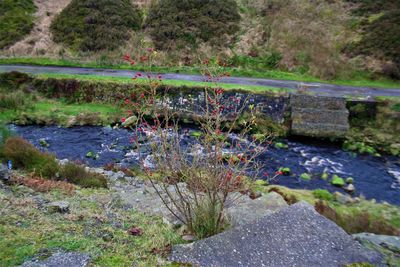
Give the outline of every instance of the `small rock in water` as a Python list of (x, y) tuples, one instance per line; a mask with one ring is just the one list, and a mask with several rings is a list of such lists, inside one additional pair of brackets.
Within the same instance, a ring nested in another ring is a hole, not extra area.
[(350, 193), (352, 193), (356, 190), (354, 185), (352, 184), (350, 184), (344, 188), (344, 190)]
[(69, 212), (69, 208), (70, 206), (69, 202), (63, 201), (59, 201), (57, 202), (53, 202), (48, 204), (47, 207), (49, 212), (54, 213), (67, 213)]
[(40, 147), (41, 146), (45, 148), (48, 148), (50, 146), (46, 139), (44, 138), (40, 139), (39, 140)]

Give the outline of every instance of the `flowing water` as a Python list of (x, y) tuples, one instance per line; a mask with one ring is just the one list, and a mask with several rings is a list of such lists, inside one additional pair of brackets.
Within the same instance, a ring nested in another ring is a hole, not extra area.
[[(272, 147), (260, 159), (264, 164), (264, 170), (272, 174), (280, 167), (289, 167), (292, 172), (292, 176), (282, 176), (271, 182), (296, 189), (326, 189), (332, 192), (337, 191), (344, 193), (343, 189), (331, 185), (329, 181), (321, 179), (321, 174), (325, 172), (331, 175), (336, 174), (344, 178), (353, 177), (357, 196), (362, 195), (369, 199), (374, 199), (400, 205), (400, 158), (387, 156), (378, 157), (359, 155), (344, 151), (336, 145), (328, 143), (321, 143), (301, 141), (286, 140), (289, 149), (279, 149)], [(38, 147), (53, 153), (60, 159), (80, 160), (93, 167), (99, 167), (109, 163), (119, 163), (126, 166), (131, 166), (137, 162), (137, 154), (131, 150), (130, 140), (130, 133), (123, 129), (112, 129), (108, 127), (86, 127), (62, 128), (55, 126), (42, 127), (38, 126), (13, 126), (15, 131)], [(309, 181), (305, 181), (299, 178), (302, 173), (311, 173), (313, 178)], [(185, 142), (195, 142), (196, 139), (187, 134), (183, 136)], [(40, 146), (40, 139), (45, 139), (50, 146), (45, 149)], [(99, 157), (96, 159), (85, 157), (90, 150)]]

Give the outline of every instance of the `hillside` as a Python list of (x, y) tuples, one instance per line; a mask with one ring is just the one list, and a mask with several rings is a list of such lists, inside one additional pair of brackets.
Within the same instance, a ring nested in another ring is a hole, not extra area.
[[(40, 57), (96, 62), (102, 65), (120, 64), (122, 56), (127, 53), (138, 55), (148, 47), (156, 47), (160, 54), (158, 66), (194, 66), (202, 59), (209, 58), (218, 60), (230, 67), (258, 71), (276, 69), (303, 74), (308, 74), (325, 79), (351, 79), (360, 75), (374, 78), (385, 76), (394, 79), (400, 79), (400, 39), (396, 33), (400, 32), (400, 2), (395, 0), (385, 1), (351, 0), (314, 1), (300, 0), (254, 0), (206, 1), (192, 0), (183, 2), (174, 0), (92, 1), (76, 1), (34, 0), (37, 8), (35, 26), (29, 35), (27, 30), (20, 32), (26, 38), (19, 37), (2, 47), (0, 55), (8, 57)], [(4, 27), (3, 32), (12, 30)]]

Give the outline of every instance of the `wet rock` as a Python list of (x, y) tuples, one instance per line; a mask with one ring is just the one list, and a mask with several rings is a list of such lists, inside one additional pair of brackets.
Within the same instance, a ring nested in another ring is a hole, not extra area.
[(66, 127), (72, 127), (77, 124), (77, 118), (74, 116), (70, 116), (72, 117), (69, 117), (66, 123)]
[(63, 159), (58, 161), (60, 165), (63, 165), (61, 166), (68, 164), (70, 161), (67, 159)]
[(8, 169), (6, 165), (0, 164), (0, 181), (7, 182), (10, 178), (10, 174)]
[(394, 143), (396, 144), (391, 144), (389, 150), (390, 148), (390, 152), (394, 155), (396, 156), (400, 155), (400, 143)]
[(354, 185), (352, 184), (347, 185), (349, 186), (344, 187), (344, 190), (350, 193), (353, 193), (356, 189)]
[(338, 192), (335, 192), (334, 195), (334, 199), (341, 204), (344, 204), (353, 203), (354, 201), (350, 196), (342, 194)]
[(354, 238), (362, 243), (366, 241), (373, 243), (380, 246), (390, 247), (399, 252), (400, 252), (400, 236), (396, 236), (378, 235), (370, 233), (360, 233), (358, 234), (353, 234), (353, 238)]
[(184, 235), (183, 237), (182, 235), (182, 240), (189, 242), (191, 242), (196, 241), (196, 237), (192, 235)]
[(128, 128), (126, 127), (135, 126), (138, 120), (139, 119), (135, 116), (132, 116), (130, 117), (125, 120), (126, 121), (122, 123), (122, 126)]
[(381, 265), (382, 257), (379, 253), (364, 248), (343, 230), (331, 221), (318, 214), (311, 205), (304, 202), (300, 202), (267, 216), (263, 217), (251, 223), (240, 226), (215, 236), (186, 245), (175, 246), (169, 259), (173, 262), (191, 264), (198, 266), (216, 266), (220, 267), (231, 266), (341, 266), (350, 263), (361, 262)]
[(52, 213), (67, 213), (69, 212), (69, 208), (70, 206), (69, 202), (63, 201), (60, 201), (56, 202), (52, 202), (48, 204), (47, 205), (47, 210)]
[(228, 207), (225, 212), (229, 218), (232, 225), (235, 226), (243, 225), (270, 214), (288, 206), (286, 202), (283, 197), (275, 192), (271, 192), (253, 200), (247, 196), (239, 196), (235, 195), (231, 196), (231, 199), (236, 199), (238, 200), (232, 203), (228, 203)]
[(125, 176), (125, 174), (121, 171), (119, 171), (115, 173), (114, 172), (108, 173), (107, 176), (111, 181), (116, 181), (124, 178)]
[(46, 139), (45, 138), (41, 138), (40, 140), (39, 138), (39, 143), (41, 147), (47, 148), (51, 146), (50, 145)]
[(331, 181), (331, 184), (338, 187), (342, 187), (346, 184), (345, 183), (344, 179), (336, 175), (333, 175), (333, 177)]
[(90, 262), (90, 258), (88, 255), (80, 253), (67, 253), (59, 252), (52, 255), (46, 259), (41, 261), (40, 257), (31, 261), (27, 262), (26, 262), (21, 266), (24, 267), (84, 267), (88, 266)]

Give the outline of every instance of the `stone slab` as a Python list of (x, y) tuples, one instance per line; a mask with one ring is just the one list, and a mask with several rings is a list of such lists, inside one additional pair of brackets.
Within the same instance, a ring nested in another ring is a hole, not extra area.
[(237, 226), (246, 224), (273, 213), (283, 208), (286, 208), (288, 205), (281, 195), (280, 195), (275, 192), (270, 192), (272, 193), (265, 194), (258, 198), (253, 200), (247, 196), (244, 196), (240, 198), (231, 206), (226, 209), (226, 213), (230, 220), (230, 222), (233, 226)]
[(315, 137), (344, 137), (349, 129), (349, 126), (345, 125), (326, 124), (318, 123), (305, 123), (303, 124), (293, 124), (291, 130), (292, 134), (297, 135), (301, 135)]
[(312, 123), (324, 123), (342, 125), (348, 126), (349, 122), (348, 123), (349, 117), (349, 110), (323, 110), (319, 109), (299, 108), (292, 108), (292, 120), (293, 124)]
[(169, 259), (174, 262), (192, 264), (196, 266), (218, 267), (249, 266), (296, 266), (319, 267), (342, 266), (346, 264), (357, 262), (367, 262), (380, 266), (383, 257), (378, 253), (364, 248), (343, 230), (331, 221), (320, 215), (308, 203), (300, 202), (296, 204), (253, 222), (230, 230), (215, 236), (187, 245), (175, 246)]

